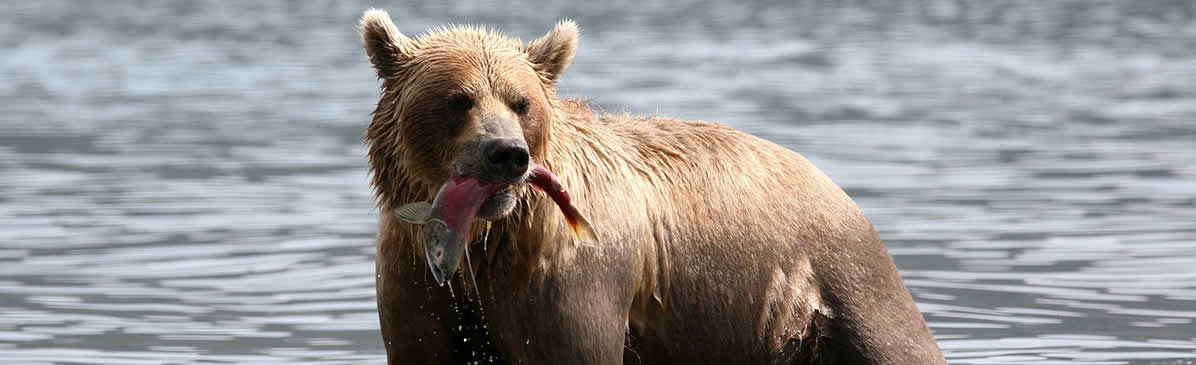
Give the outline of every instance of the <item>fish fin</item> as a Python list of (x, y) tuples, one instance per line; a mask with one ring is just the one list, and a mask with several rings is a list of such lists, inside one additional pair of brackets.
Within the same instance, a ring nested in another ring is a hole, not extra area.
[(432, 206), (427, 202), (420, 201), (406, 204), (400, 207), (395, 210), (395, 215), (404, 221), (411, 224), (421, 225), (426, 223), (431, 214)]
[(578, 215), (576, 221), (570, 222), (570, 227), (577, 244), (589, 242), (589, 243), (598, 244), (598, 238), (596, 233), (590, 223), (582, 216)]

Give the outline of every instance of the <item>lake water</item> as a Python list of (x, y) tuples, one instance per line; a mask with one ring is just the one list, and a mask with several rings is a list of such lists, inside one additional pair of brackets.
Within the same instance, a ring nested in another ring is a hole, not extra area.
[(579, 55), (559, 87), (564, 95), (587, 97), (603, 109), (721, 121), (802, 152), (848, 191), (874, 221), (951, 364), (1196, 364), (1196, 4), (1186, 1), (921, 2), (698, 1), (508, 2), (429, 0), (388, 3), (28, 1), (0, 5), (0, 363), (156, 364), (161, 363), (377, 363), (384, 359), (374, 303), (373, 249), (377, 217), (368, 183), (362, 136), (379, 91), (353, 26), (366, 7), (385, 7), (410, 36), (442, 23), (480, 23), (532, 40), (564, 16), (577, 20), (583, 32)]

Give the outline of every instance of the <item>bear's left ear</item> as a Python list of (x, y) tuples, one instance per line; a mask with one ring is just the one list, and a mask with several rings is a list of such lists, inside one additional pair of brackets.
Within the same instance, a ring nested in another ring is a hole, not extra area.
[(527, 45), (527, 54), (535, 69), (551, 82), (557, 81), (572, 61), (576, 50), (578, 39), (578, 32), (577, 25), (571, 20), (563, 20), (556, 25), (552, 31)]

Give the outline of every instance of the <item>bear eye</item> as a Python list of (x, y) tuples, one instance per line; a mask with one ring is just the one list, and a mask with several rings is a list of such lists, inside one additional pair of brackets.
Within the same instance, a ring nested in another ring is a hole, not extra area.
[(466, 111), (472, 108), (474, 104), (473, 99), (467, 95), (461, 94), (455, 94), (457, 95), (452, 95), (447, 98), (447, 105), (451, 110), (458, 111)]
[(521, 115), (526, 115), (529, 105), (529, 101), (526, 99), (520, 99), (520, 100), (510, 105), (511, 110), (517, 114), (523, 116)]

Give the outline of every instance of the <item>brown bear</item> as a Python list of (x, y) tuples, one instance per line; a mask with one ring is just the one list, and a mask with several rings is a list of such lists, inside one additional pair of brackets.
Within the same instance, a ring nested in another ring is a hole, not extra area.
[[(642, 364), (677, 363), (796, 364), (943, 364), (945, 360), (878, 235), (853, 200), (800, 154), (718, 123), (597, 113), (580, 101), (558, 99), (553, 86), (573, 59), (579, 36), (574, 22), (563, 21), (541, 38), (527, 44), (482, 28), (455, 26), (437, 29), (414, 39), (400, 34), (385, 11), (369, 10), (361, 18), (360, 28), (368, 57), (382, 82), (381, 95), (366, 133), (372, 181), (381, 213), (377, 247), (376, 286), (382, 333), (390, 364), (490, 362), (532, 364)], [(391, 212), (407, 203), (432, 200), (441, 186), (452, 179), (496, 186), (478, 206), (458, 270), (441, 273), (448, 284), (439, 286), (423, 247), (421, 227), (404, 222)], [(590, 220), (598, 238), (592, 242), (576, 241), (553, 199), (525, 183), (535, 165), (553, 172), (568, 189), (578, 210)]]

